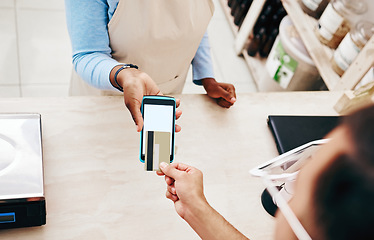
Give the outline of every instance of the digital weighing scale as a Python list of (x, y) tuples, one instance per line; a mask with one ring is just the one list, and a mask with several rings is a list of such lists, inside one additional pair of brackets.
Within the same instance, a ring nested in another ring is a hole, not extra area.
[(18, 113), (7, 114), (1, 113), (0, 116), (0, 229), (20, 227), (38, 226), (46, 224), (46, 212), (44, 192), (42, 149), (41, 118), (40, 114), (34, 113)]

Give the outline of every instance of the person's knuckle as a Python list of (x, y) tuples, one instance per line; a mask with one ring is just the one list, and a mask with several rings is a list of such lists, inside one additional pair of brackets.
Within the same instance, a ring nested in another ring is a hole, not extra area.
[(126, 101), (125, 99), (125, 105), (129, 110), (132, 106), (132, 105), (131, 101)]
[(124, 86), (123, 86), (125, 90), (130, 89), (136, 86), (137, 84), (136, 78), (132, 77), (127, 77), (124, 82)]
[(149, 75), (148, 74), (144, 72), (140, 72), (138, 76), (140, 78), (146, 80), (150, 80), (151, 79)]

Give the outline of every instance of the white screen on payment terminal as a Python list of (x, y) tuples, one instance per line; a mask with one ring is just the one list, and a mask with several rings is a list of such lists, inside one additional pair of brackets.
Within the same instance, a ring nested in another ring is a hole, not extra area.
[[(144, 118), (143, 135), (143, 141), (142, 154), (145, 154), (145, 146), (146, 132), (148, 131), (171, 132), (170, 136), (172, 136), (173, 126), (173, 106), (167, 105), (162, 105), (144, 104), (143, 109)], [(170, 141), (170, 151), (172, 151), (172, 141)]]

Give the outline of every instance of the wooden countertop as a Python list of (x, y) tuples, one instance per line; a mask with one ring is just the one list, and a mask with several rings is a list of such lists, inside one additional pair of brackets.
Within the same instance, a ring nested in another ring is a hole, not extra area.
[[(166, 187), (163, 177), (159, 177), (153, 172), (145, 172), (138, 158), (139, 150), (139, 136), (121, 97), (71, 97), (67, 98), (0, 98), (0, 112), (39, 112), (42, 116), (45, 189), (47, 209), (47, 225), (40, 227), (0, 230), (0, 239), (181, 239), (199, 239), (192, 229), (177, 214), (171, 201), (165, 198)], [(180, 95), (182, 116), (177, 122), (182, 127), (182, 131), (176, 134), (176, 161), (195, 166), (204, 172), (204, 181), (205, 193), (209, 203), (237, 228), (253, 240), (272, 239), (274, 221), (262, 208), (260, 200), (261, 193), (264, 188), (260, 180), (250, 176), (248, 171), (253, 167), (276, 156), (278, 152), (266, 122), (267, 116), (271, 114), (338, 115), (332, 108), (343, 92), (293, 92), (291, 93), (265, 93), (239, 94), (235, 106), (227, 110), (216, 105), (214, 101), (204, 95)]]

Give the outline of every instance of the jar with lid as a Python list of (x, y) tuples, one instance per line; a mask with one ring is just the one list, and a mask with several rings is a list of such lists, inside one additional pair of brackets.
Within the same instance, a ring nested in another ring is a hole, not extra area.
[(331, 60), (333, 69), (338, 75), (342, 76), (346, 70), (355, 59), (359, 53), (365, 45), (374, 34), (374, 24), (366, 21), (362, 21), (357, 23), (354, 29), (351, 30), (344, 38), (334, 53)]
[(366, 12), (368, 7), (364, 0), (331, 0), (322, 14), (318, 22), (318, 27), (316, 30), (316, 34), (321, 42), (331, 48), (335, 49), (340, 43), (344, 37), (350, 30), (351, 26), (357, 23), (362, 14)]
[(330, 0), (300, 0), (300, 5), (303, 11), (312, 17), (318, 19), (321, 15), (325, 9), (328, 4)]

